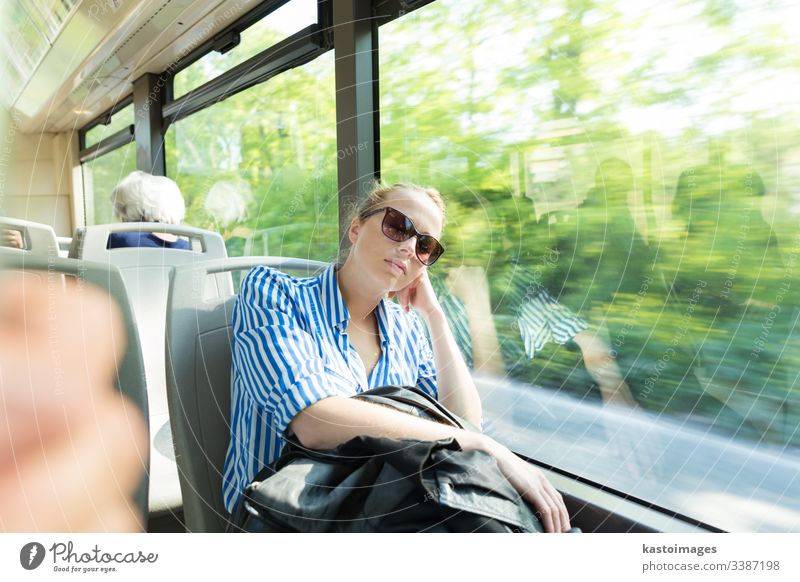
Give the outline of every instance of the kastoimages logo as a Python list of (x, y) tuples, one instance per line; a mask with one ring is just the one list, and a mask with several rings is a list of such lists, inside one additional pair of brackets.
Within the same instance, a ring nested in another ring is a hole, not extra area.
[(34, 570), (42, 564), (46, 554), (44, 546), (37, 542), (30, 542), (23, 546), (20, 552), (20, 562), (23, 568), (27, 570)]

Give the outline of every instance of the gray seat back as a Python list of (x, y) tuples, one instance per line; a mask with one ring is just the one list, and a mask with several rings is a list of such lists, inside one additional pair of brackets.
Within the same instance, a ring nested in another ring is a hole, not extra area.
[[(7, 254), (0, 257), (0, 269), (9, 269), (23, 272), (28, 276), (36, 276), (44, 278), (50, 285), (53, 277), (58, 277), (59, 285), (64, 275), (74, 276), (80, 281), (94, 285), (108, 293), (120, 307), (127, 337), (127, 347), (122, 361), (117, 370), (116, 384), (121, 393), (130, 398), (141, 411), (146, 420), (149, 416), (148, 401), (143, 362), (139, 337), (129, 299), (119, 270), (112, 266), (96, 263), (56, 257), (44, 257), (25, 254)], [(135, 503), (142, 516), (142, 529), (146, 529), (148, 514), (148, 476), (150, 469), (149, 456), (145, 455), (142, 461), (144, 472), (143, 480), (135, 496)]]
[[(167, 405), (164, 354), (166, 307), (170, 276), (173, 269), (179, 266), (189, 266), (209, 260), (226, 258), (227, 254), (223, 239), (220, 234), (188, 226), (157, 223), (122, 223), (90, 226), (76, 230), (70, 249), (70, 256), (116, 266), (121, 272), (132, 306), (141, 339), (150, 406), (151, 456), (150, 512), (155, 515), (179, 511), (182, 505)], [(110, 234), (122, 232), (165, 232), (189, 238), (192, 251), (163, 248), (131, 247), (110, 249), (106, 248)], [(229, 296), (234, 292), (229, 272), (204, 281), (204, 292), (213, 296)]]
[(232, 316), (235, 296), (206, 299), (202, 295), (202, 279), (219, 273), (246, 270), (259, 265), (268, 265), (290, 273), (305, 276), (310, 275), (326, 267), (324, 262), (276, 257), (237, 257), (178, 268), (174, 271), (169, 294), (167, 316), (167, 376), (168, 400), (184, 507), (184, 516), (187, 530), (197, 532), (220, 532), (225, 530), (228, 518), (222, 499), (222, 472), (230, 435), (229, 421), (230, 417)]
[(71, 246), (72, 241), (72, 237), (57, 237), (58, 251), (59, 256), (64, 258), (68, 258), (69, 254), (69, 250)]
[(18, 252), (29, 254), (44, 256), (58, 256), (58, 252), (59, 248), (57, 239), (54, 229), (48, 225), (25, 220), (6, 217), (0, 217), (0, 229), (4, 230), (6, 229), (19, 231), (22, 235), (24, 249), (17, 249), (6, 247), (0, 247), (3, 251)]
[(109, 235), (114, 233), (143, 232), (166, 233), (190, 239), (192, 252), (202, 253), (206, 259), (223, 257), (227, 255), (222, 237), (217, 233), (185, 225), (177, 225), (162, 223), (138, 222), (129, 222), (125, 223), (113, 223), (88, 226), (77, 229), (70, 244), (69, 257), (84, 258), (91, 260), (102, 260), (109, 253), (115, 254), (119, 251), (127, 251), (131, 249), (107, 249)]

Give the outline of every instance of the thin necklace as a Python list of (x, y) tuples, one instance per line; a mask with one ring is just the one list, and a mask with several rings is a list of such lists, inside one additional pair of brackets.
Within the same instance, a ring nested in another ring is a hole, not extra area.
[[(378, 332), (370, 330), (364, 328), (357, 324), (354, 319), (350, 319), (350, 323), (360, 331), (369, 335), (374, 336), (379, 336), (379, 329)], [(375, 316), (373, 310), (372, 314), (374, 317), (369, 319), (374, 323), (373, 330), (378, 327), (377, 324), (377, 317)]]

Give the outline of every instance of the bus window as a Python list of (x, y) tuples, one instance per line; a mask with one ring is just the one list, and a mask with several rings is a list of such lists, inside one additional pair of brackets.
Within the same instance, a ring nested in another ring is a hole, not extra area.
[(336, 256), (338, 241), (338, 214), (336, 176), (337, 161), (333, 53), (328, 52), (307, 64), (289, 71), (172, 124), (166, 135), (167, 174), (177, 182), (186, 199), (187, 212), (185, 223), (220, 232), (226, 240), (229, 256), (258, 253), (324, 260), (330, 260)]
[(126, 128), (134, 123), (134, 108), (132, 103), (117, 111), (114, 112), (109, 119), (107, 124), (98, 124), (87, 131), (85, 135), (85, 147), (90, 147), (96, 144), (117, 132)]
[[(800, 47), (788, 24), (798, 15), (789, 2), (724, 10), (701, 3), (549, 2), (532, 14), (522, 3), (440, 0), (380, 28), (381, 172), (386, 180), (408, 179), (437, 185), (448, 197), (447, 254), (436, 268), (452, 273), (438, 283), (469, 342), (491, 429), (522, 453), (657, 505), (733, 530), (790, 529), (800, 523), (800, 498), (785, 495), (798, 471), (800, 405), (796, 320), (800, 311), (796, 274), (797, 242), (796, 187), (783, 177), (797, 174), (796, 104), (784, 89), (799, 81), (792, 56)], [(747, 509), (757, 502), (764, 512)]]
[(114, 187), (126, 176), (136, 169), (136, 145), (132, 142), (103, 155), (82, 164), (85, 201), (86, 221), (88, 225), (116, 222), (111, 201), (111, 193)]

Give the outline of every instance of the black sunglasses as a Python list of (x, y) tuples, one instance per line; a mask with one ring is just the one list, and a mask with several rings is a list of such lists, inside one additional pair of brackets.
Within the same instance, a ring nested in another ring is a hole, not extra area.
[(410, 218), (401, 212), (390, 207), (383, 207), (361, 215), (361, 221), (380, 212), (385, 212), (382, 224), (382, 232), (388, 238), (396, 242), (403, 242), (412, 237), (417, 236), (415, 249), (416, 255), (420, 262), (427, 266), (432, 266), (444, 252), (444, 248), (438, 240), (432, 236), (418, 232)]

